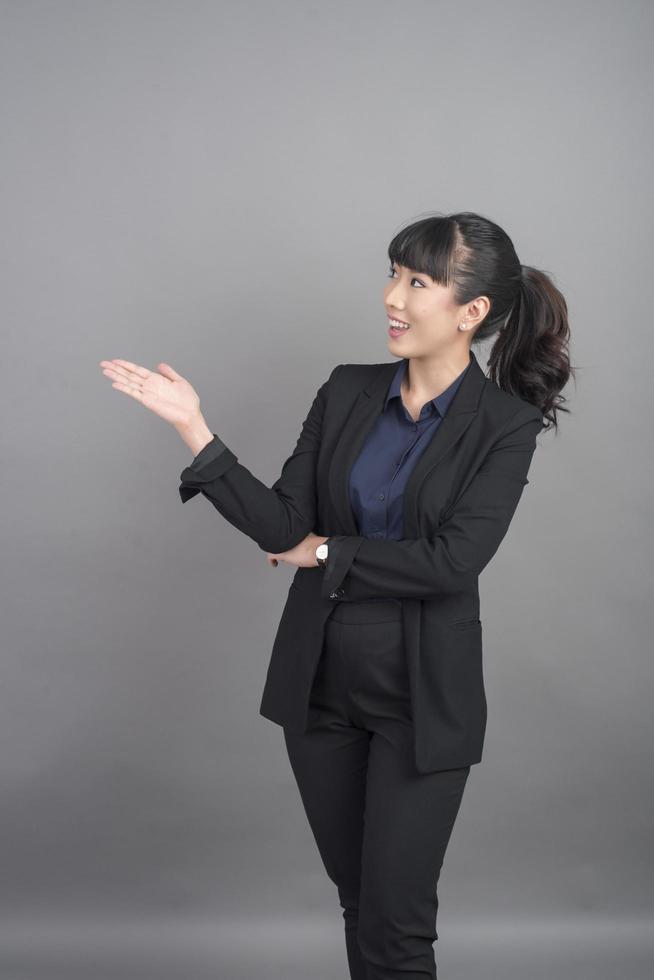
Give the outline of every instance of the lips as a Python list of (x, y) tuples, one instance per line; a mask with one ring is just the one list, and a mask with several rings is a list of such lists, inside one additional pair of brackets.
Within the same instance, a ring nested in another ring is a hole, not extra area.
[(398, 317), (387, 314), (390, 321), (390, 319), (396, 320), (401, 323), (406, 323), (407, 326), (409, 326), (408, 322), (403, 320)]

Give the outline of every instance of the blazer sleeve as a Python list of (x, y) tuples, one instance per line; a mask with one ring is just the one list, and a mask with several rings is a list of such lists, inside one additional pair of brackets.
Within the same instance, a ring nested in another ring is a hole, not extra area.
[(526, 414), (522, 411), (514, 416), (485, 458), (469, 485), (449, 509), (435, 535), (414, 539), (392, 540), (336, 535), (329, 538), (329, 555), (321, 588), (321, 598), (355, 601), (380, 597), (409, 598), (426, 598), (465, 590), (478, 576), (496, 552), (507, 531), (525, 486), (528, 482), (527, 475), (536, 445), (536, 438), (543, 425), (543, 415), (530, 409)]
[(322, 425), (329, 385), (343, 365), (337, 365), (318, 391), (303, 424), (293, 452), (283, 465), (281, 475), (270, 488), (260, 481), (216, 435), (181, 473), (179, 491), (182, 503), (201, 492), (227, 521), (248, 536), (267, 552), (280, 553), (292, 548), (306, 537), (315, 527), (316, 513), (316, 463), (321, 441)]
[[(210, 463), (214, 462), (220, 454), (226, 450), (227, 448), (217, 434), (213, 433), (213, 438), (194, 458), (187, 468), (191, 470), (193, 474), (201, 474), (204, 468)], [(183, 503), (200, 492), (199, 488), (186, 484), (184, 480), (178, 489)]]

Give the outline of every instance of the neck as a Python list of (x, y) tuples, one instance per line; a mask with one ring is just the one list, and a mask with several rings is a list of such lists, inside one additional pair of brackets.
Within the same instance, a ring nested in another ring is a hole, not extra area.
[(409, 358), (406, 372), (401, 385), (404, 394), (410, 399), (424, 403), (436, 397), (446, 390), (471, 362), (472, 358), (469, 349), (463, 353), (448, 354), (437, 357)]

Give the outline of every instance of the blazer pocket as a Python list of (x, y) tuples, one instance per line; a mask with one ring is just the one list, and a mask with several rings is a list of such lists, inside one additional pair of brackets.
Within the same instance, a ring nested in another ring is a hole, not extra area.
[(481, 626), (481, 621), (477, 618), (469, 619), (457, 621), (453, 623), (448, 624), (450, 629), (473, 629)]

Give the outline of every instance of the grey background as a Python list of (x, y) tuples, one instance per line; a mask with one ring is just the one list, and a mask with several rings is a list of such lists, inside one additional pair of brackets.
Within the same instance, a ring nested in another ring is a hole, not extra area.
[(644, 929), (652, 916), (651, 643), (652, 550), (651, 355), (652, 4), (644, 2), (366, 3), (18, 2), (1, 4), (2, 196), (2, 583), (0, 970), (1, 980), (207, 977), (335, 980), (348, 974), (336, 888), (324, 873), (284, 751), (282, 729), (257, 714), (268, 658), (293, 568), (268, 566), (263, 553), (200, 497), (182, 506), (176, 487), (191, 455), (172, 428), (109, 385), (97, 362), (119, 356), (150, 366), (167, 360), (197, 387), (208, 423), (260, 480), (276, 479), (317, 389), (336, 363), (390, 361), (383, 304), (387, 243), (401, 225), (429, 211), (477, 210), (499, 222), (512, 237), (522, 262), (549, 270), (569, 302), (577, 380), (558, 436), (543, 433), (511, 532), (481, 580), (489, 718), (484, 761), (472, 771), (441, 877), (436, 958), (443, 978), (645, 978), (653, 967)]

